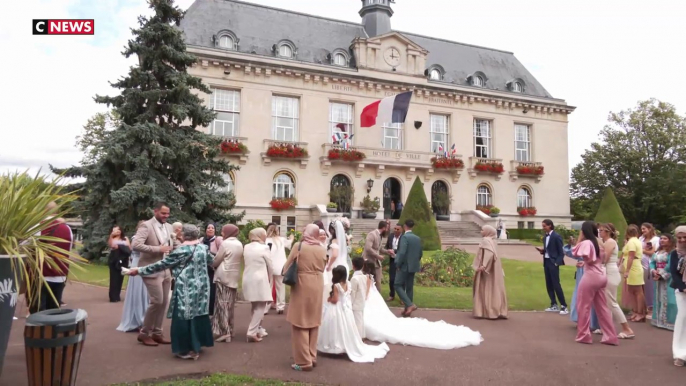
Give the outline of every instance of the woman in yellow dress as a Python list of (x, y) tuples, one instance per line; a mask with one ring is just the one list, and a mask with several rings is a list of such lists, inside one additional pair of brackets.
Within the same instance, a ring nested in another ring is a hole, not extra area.
[(622, 252), (622, 262), (624, 269), (624, 277), (628, 285), (629, 292), (633, 301), (632, 308), (633, 314), (629, 320), (635, 322), (644, 322), (646, 319), (646, 307), (643, 289), (645, 283), (641, 261), (643, 253), (642, 243), (638, 240), (639, 230), (637, 226), (632, 224), (627, 229), (627, 239)]

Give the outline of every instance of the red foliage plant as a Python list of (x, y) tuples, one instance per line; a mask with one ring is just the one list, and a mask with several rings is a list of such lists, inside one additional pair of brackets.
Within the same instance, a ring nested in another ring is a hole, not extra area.
[(520, 216), (535, 216), (537, 213), (537, 211), (535, 207), (531, 207), (523, 208), (521, 207), (517, 209), (517, 210)]
[(518, 174), (523, 175), (543, 175), (544, 173), (544, 167), (542, 166), (535, 166), (519, 165), (521, 166), (517, 166), (516, 170)]
[(491, 208), (493, 208), (493, 205), (481, 206), (480, 205), (476, 207), (476, 210), (478, 210), (482, 212), (487, 215), (489, 215), (491, 211)]
[(502, 163), (488, 162), (477, 162), (475, 166), (474, 167), (475, 170), (482, 172), (486, 172), (500, 174), (504, 172), (504, 167)]
[(269, 205), (270, 205), (272, 209), (279, 211), (293, 209), (297, 205), (297, 201), (293, 198), (275, 198), (270, 201)]
[(328, 160), (340, 160), (350, 162), (360, 161), (366, 158), (366, 155), (362, 152), (352, 149), (348, 149), (334, 148), (329, 150), (328, 155)]
[(307, 150), (298, 145), (294, 144), (272, 144), (267, 150), (267, 156), (275, 158), (304, 158), (308, 156)]
[(221, 143), (220, 148), (221, 146), (221, 152), (227, 154), (243, 154), (248, 151), (247, 147), (242, 143), (238, 142), (225, 140)]
[(433, 168), (440, 169), (461, 169), (464, 167), (464, 163), (462, 159), (453, 157), (432, 157), (431, 161)]

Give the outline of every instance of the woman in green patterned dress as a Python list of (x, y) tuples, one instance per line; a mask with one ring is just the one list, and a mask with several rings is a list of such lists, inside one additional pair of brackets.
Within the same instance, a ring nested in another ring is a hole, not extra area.
[(209, 315), (209, 290), (210, 286), (207, 267), (213, 260), (207, 247), (200, 242), (199, 238), (200, 232), (196, 225), (184, 224), (182, 231), (184, 243), (159, 262), (143, 267), (131, 269), (128, 274), (132, 276), (140, 275), (144, 276), (153, 274), (167, 269), (171, 269), (175, 284), (167, 316), (172, 319), (171, 330), (172, 352), (181, 359), (198, 359), (201, 347), (213, 347), (213, 337)]

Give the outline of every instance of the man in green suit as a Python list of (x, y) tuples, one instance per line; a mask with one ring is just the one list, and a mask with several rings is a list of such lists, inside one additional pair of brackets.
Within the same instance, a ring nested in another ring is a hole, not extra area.
[(417, 309), (413, 302), (413, 287), (415, 274), (420, 271), (420, 261), (423, 255), (421, 239), (411, 231), (415, 225), (413, 220), (407, 219), (404, 225), (405, 233), (400, 240), (399, 248), (395, 260), (397, 271), (394, 286), (397, 294), (406, 306), (401, 316), (406, 317), (410, 317), (412, 313)]

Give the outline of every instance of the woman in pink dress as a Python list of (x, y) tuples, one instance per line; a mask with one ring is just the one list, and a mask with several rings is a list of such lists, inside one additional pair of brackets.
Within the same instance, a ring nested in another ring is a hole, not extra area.
[(612, 316), (607, 304), (605, 294), (605, 288), (608, 282), (604, 267), (597, 238), (597, 228), (594, 222), (587, 221), (582, 224), (579, 240), (573, 250), (573, 255), (584, 259), (578, 263), (584, 266), (584, 273), (577, 291), (577, 300), (578, 320), (576, 341), (580, 343), (593, 344), (590, 328), (591, 308), (595, 309), (603, 335), (601, 343), (611, 345), (618, 345), (618, 338), (612, 320)]

